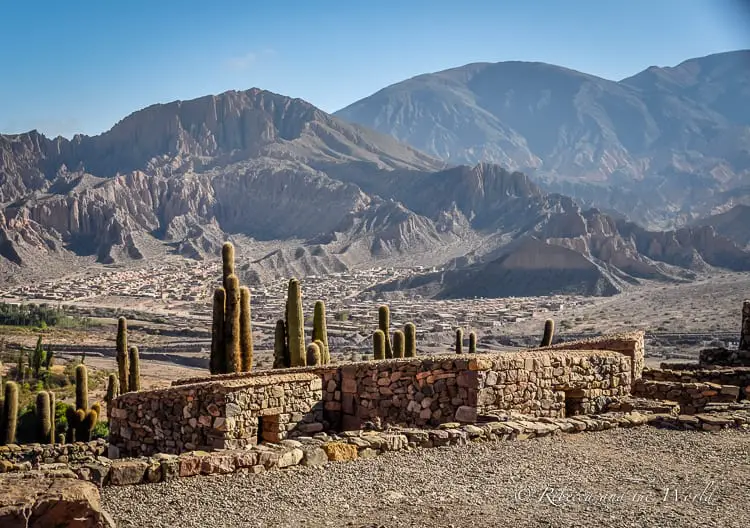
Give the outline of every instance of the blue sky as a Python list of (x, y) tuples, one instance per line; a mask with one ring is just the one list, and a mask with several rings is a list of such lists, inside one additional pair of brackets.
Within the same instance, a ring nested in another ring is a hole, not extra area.
[(6, 2), (0, 16), (0, 32), (4, 49), (0, 87), (0, 133), (17, 133), (36, 128), (49, 136), (102, 133), (130, 113), (151, 104), (257, 87), (308, 100), (326, 111), (333, 112), (388, 85), (418, 74), (478, 61), (533, 60), (557, 64), (618, 81), (652, 65), (673, 66), (688, 58), (724, 51), (750, 48), (750, 11), (745, 0), (393, 0), (247, 0), (243, 1), (101, 0)]

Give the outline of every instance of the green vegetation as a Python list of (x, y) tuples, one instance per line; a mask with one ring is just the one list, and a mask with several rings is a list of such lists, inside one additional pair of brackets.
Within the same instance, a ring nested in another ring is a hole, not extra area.
[(286, 341), (286, 326), (283, 319), (279, 319), (276, 323), (274, 341), (274, 358), (273, 369), (290, 367), (290, 362), (289, 353)]
[(47, 304), (20, 304), (0, 303), (0, 325), (38, 328), (44, 330), (51, 326), (63, 328), (88, 328), (90, 324), (89, 319), (84, 317), (70, 316), (66, 315), (61, 309), (52, 307)]
[(286, 328), (287, 330), (287, 342), (289, 350), (290, 362), (291, 367), (306, 366), (305, 342), (303, 321), (304, 320), (300, 282), (295, 278), (293, 278), (289, 281), (287, 302), (288, 304)]
[(455, 346), (455, 350), (457, 354), (462, 354), (463, 352), (463, 330), (459, 328), (456, 331)]
[(477, 351), (477, 340), (476, 333), (472, 331), (469, 335), (469, 353), (474, 355)]
[(400, 330), (396, 330), (393, 334), (393, 352), (394, 358), (404, 358), (405, 354), (405, 338), (404, 333)]
[(118, 368), (119, 382), (120, 389), (123, 393), (128, 392), (129, 363), (127, 339), (127, 321), (125, 317), (120, 317), (118, 320), (118, 325), (116, 342), (117, 352), (116, 356)]
[(317, 343), (312, 343), (307, 346), (307, 354), (306, 359), (307, 365), (311, 365), (313, 366), (321, 364), (321, 354), (320, 349)]

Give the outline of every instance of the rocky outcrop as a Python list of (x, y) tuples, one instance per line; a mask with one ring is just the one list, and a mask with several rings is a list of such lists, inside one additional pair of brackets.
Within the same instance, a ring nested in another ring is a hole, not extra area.
[(92, 483), (77, 479), (76, 475), (69, 469), (0, 474), (0, 525), (4, 528), (56, 528), (62, 526), (73, 528), (115, 528), (114, 522), (108, 514), (102, 510), (98, 488)]

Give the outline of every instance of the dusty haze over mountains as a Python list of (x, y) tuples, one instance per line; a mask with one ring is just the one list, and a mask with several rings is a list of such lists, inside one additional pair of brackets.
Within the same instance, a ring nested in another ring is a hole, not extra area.
[(681, 225), (697, 217), (723, 211), (739, 203), (750, 204), (750, 51), (745, 50), (692, 59), (670, 68), (651, 67), (635, 76), (616, 82), (553, 65), (523, 62), (477, 63), (409, 79), (386, 88), (335, 113), (339, 117), (384, 132), (427, 153), (452, 163), (491, 162), (529, 174), (547, 189), (571, 195), (585, 204), (620, 213), (651, 228)]
[[(745, 209), (732, 207), (750, 201), (750, 96), (747, 51), (693, 60), (671, 69), (650, 69), (619, 84), (550, 65), (531, 63), (474, 64), (397, 83), (331, 116), (302, 100), (255, 89), (148, 107), (127, 117), (101, 136), (49, 139), (36, 132), (0, 136), (0, 270), (7, 281), (33, 273), (54, 274), (65, 262), (128, 262), (175, 252), (190, 258), (214, 257), (227, 236), (241, 236), (250, 241), (240, 264), (247, 281), (262, 281), (275, 277), (337, 271), (380, 263), (446, 267), (406, 283), (384, 285), (382, 291), (408, 288), (433, 296), (520, 295), (568, 292), (608, 295), (640, 280), (688, 280), (713, 267), (750, 271)], [(255, 251), (251, 240), (279, 242), (277, 250)], [(680, 219), (678, 230), (657, 229)]]

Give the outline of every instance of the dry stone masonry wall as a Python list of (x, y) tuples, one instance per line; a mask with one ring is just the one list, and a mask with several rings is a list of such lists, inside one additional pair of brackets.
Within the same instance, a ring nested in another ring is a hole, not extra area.
[(604, 338), (608, 344), (624, 351), (543, 349), (511, 354), (447, 355), (287, 369), (281, 374), (270, 372), (239, 373), (179, 382), (167, 389), (124, 394), (113, 401), (110, 424), (110, 457), (147, 456), (156, 453), (179, 453), (195, 450), (236, 449), (254, 445), (263, 440), (274, 442), (298, 436), (308, 436), (324, 430), (355, 430), (371, 422), (375, 425), (434, 426), (451, 421), (474, 422), (477, 417), (495, 410), (512, 410), (532, 416), (561, 417), (568, 415), (598, 412), (609, 400), (629, 393), (632, 379), (632, 358), (638, 355), (638, 340), (628, 337), (624, 344), (611, 336)]

